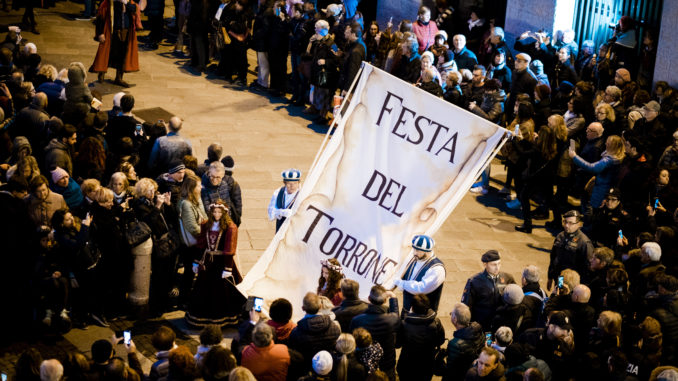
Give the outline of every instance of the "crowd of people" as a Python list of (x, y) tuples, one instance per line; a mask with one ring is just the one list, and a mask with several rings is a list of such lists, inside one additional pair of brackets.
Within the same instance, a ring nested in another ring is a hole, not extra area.
[[(622, 16), (611, 40), (597, 48), (589, 40), (577, 45), (573, 32), (525, 32), (511, 49), (504, 40), (504, 30), (474, 8), (460, 23), (453, 8), (441, 0), (433, 11), (422, 5), (415, 21), (404, 20), (381, 31), (375, 22), (366, 27), (354, 1), (328, 5), (318, 13), (314, 3), (260, 2), (255, 13), (245, 0), (213, 4), (203, 0), (177, 2), (178, 54), (183, 52), (184, 25), (190, 38), (191, 63), (203, 71), (215, 53), (220, 57), (217, 71), (229, 80), (246, 84), (247, 48), (257, 51), (257, 78), (250, 87), (268, 89), (274, 95), (292, 94), (291, 101), (326, 124), (336, 95), (345, 96), (363, 60), (510, 131), (513, 137), (500, 151), (508, 176), (498, 195), (506, 198), (507, 208), (522, 209), (523, 223), (515, 230), (531, 234), (534, 220), (553, 218), (545, 225), (557, 232), (547, 270), (527, 265), (520, 275), (501, 272), (501, 253), (490, 249), (480, 257), (485, 270), (469, 279), (449, 318), (455, 331), (446, 333), (437, 314), (446, 268), (433, 254), (434, 240), (422, 235), (413, 239), (414, 259), (396, 286), (404, 290), (403, 310), (398, 310), (395, 294), (375, 284), (367, 302), (359, 299), (358, 282), (344, 278), (339, 262), (323, 261), (318, 288), (304, 297), (302, 306), (293, 306), (285, 298), (272, 301), (268, 314), (254, 310), (235, 287), (242, 279), (236, 254), (238, 230), (243, 214), (241, 188), (233, 176), (234, 161), (217, 142), (209, 145), (205, 162), (199, 163), (178, 117), (146, 124), (134, 118), (134, 95), (120, 92), (114, 96), (112, 109), (103, 112), (99, 95), (87, 86), (85, 65), (76, 61), (60, 71), (42, 61), (36, 45), (21, 39), (13, 26), (0, 47), (0, 162), (0, 232), (3, 244), (2, 305), (13, 306), (1, 338), (24, 339), (27, 332), (60, 332), (119, 319), (158, 316), (171, 309), (183, 309), (187, 323), (203, 329), (198, 354), (176, 344), (173, 329), (162, 327), (152, 336), (158, 359), (147, 376), (140, 369), (133, 341), (124, 344), (129, 358), (114, 357), (119, 338), (93, 343), (91, 361), (78, 354), (43, 361), (36, 350), (24, 352), (16, 366), (16, 380), (56, 381), (67, 378), (135, 381), (139, 379), (380, 380), (430, 380), (434, 373), (446, 380), (677, 379), (678, 307), (678, 130), (678, 93), (666, 81), (651, 82), (657, 35), (647, 32), (638, 46), (633, 20)], [(104, 74), (109, 67), (118, 69), (115, 82), (125, 87), (122, 75), (136, 42), (125, 29), (135, 29), (140, 12), (157, 12), (157, 4), (102, 2), (96, 36), (103, 47), (90, 71)], [(275, 192), (268, 215), (281, 224), (296, 196), (301, 173), (293, 168), (282, 173), (285, 186)], [(488, 195), (490, 175), (488, 168), (470, 192)], [(238, 337), (225, 348), (221, 327), (238, 326)], [(148, 14), (154, 28), (150, 44), (162, 41), (164, 25)], [(293, 323), (292, 309), (302, 307), (304, 318)], [(287, 73), (288, 54), (293, 72)]]

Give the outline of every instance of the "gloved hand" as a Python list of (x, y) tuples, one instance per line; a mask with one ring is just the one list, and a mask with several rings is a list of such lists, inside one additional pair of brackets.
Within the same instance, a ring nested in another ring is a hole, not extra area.
[(290, 209), (283, 209), (279, 211), (282, 218), (283, 217), (287, 218), (292, 214), (292, 210)]
[(402, 289), (402, 285), (403, 281), (402, 279), (395, 279), (393, 282), (393, 284), (394, 286)]

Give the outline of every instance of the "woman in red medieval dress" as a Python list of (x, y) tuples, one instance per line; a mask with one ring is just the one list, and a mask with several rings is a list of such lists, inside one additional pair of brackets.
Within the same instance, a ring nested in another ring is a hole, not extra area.
[(197, 241), (197, 246), (205, 251), (194, 267), (197, 271), (197, 277), (185, 316), (185, 320), (192, 326), (199, 327), (214, 324), (222, 326), (237, 324), (242, 307), (246, 300), (235, 286), (243, 280), (234, 260), (237, 244), (237, 227), (230, 218), (226, 204), (219, 200), (209, 206), (209, 214), (208, 221), (202, 228)]
[(102, 83), (108, 68), (116, 68), (116, 75), (114, 83), (123, 87), (129, 87), (129, 84), (123, 81), (123, 73), (139, 71), (138, 56), (138, 50), (136, 30), (142, 28), (140, 15), (140, 11), (146, 7), (146, 0), (142, 0), (138, 3), (134, 0), (102, 0), (98, 9), (95, 23), (96, 29), (95, 40), (100, 43), (93, 64), (88, 71), (98, 73), (98, 81)]

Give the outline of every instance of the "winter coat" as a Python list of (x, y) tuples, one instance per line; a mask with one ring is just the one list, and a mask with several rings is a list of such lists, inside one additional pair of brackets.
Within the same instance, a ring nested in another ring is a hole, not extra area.
[(575, 164), (586, 171), (594, 174), (596, 178), (590, 200), (591, 207), (597, 208), (600, 207), (603, 200), (609, 189), (616, 185), (619, 169), (621, 165), (620, 160), (604, 154), (602, 158), (594, 163), (590, 163), (577, 156), (573, 158)]
[(419, 45), (419, 54), (425, 51), (435, 43), (435, 36), (438, 32), (438, 28), (435, 22), (429, 21), (425, 26), (421, 21), (417, 21), (412, 23), (412, 30), (416, 37)]
[(462, 379), (473, 362), (477, 357), (484, 345), (484, 335), (482, 326), (474, 321), (469, 326), (456, 330), (453, 334), (453, 338), (448, 341), (447, 350), (447, 360), (446, 371), (443, 380), (448, 381), (453, 381)]
[(358, 40), (347, 47), (347, 51), (340, 77), (340, 86), (342, 90), (348, 91), (361, 67), (362, 61), (366, 61), (366, 46), (362, 40)]
[(506, 98), (505, 90), (500, 90), (492, 92), (485, 92), (483, 96), (483, 100), (479, 107), (474, 107), (472, 112), (494, 123), (500, 123), (504, 110), (504, 102)]
[(86, 114), (90, 110), (93, 97), (86, 83), (86, 74), (85, 67), (80, 63), (72, 63), (68, 68), (68, 75), (69, 81), (65, 87), (65, 92), (66, 100), (63, 107), (63, 111), (67, 114), (82, 113)]
[(289, 337), (289, 347), (301, 353), (308, 368), (310, 369), (312, 357), (319, 351), (324, 350), (330, 352), (334, 349), (337, 339), (341, 333), (340, 326), (327, 315), (308, 315), (297, 322), (297, 327), (292, 330)]
[(401, 322), (397, 312), (388, 312), (384, 306), (378, 306), (371, 303), (364, 313), (355, 317), (350, 324), (349, 331), (351, 332), (356, 328), (363, 327), (372, 334), (373, 342), (378, 342), (384, 351), (384, 355), (380, 363), (380, 369), (386, 371), (395, 368), (396, 363), (395, 350), (395, 336), (399, 328)]
[(50, 188), (55, 192), (62, 195), (70, 210), (80, 207), (84, 199), (79, 185), (74, 179), (69, 177), (69, 181), (66, 187), (61, 187), (55, 184), (51, 184)]
[(335, 320), (340, 324), (342, 332), (350, 333), (349, 329), (352, 319), (357, 316), (365, 312), (368, 308), (368, 304), (362, 300), (356, 299), (343, 299), (340, 304), (340, 305), (332, 309), (332, 311), (335, 315)]
[(258, 381), (282, 381), (286, 380), (288, 368), (290, 364), (290, 356), (287, 346), (283, 344), (276, 344), (272, 342), (268, 347), (257, 347), (252, 343), (245, 348), (242, 353), (242, 366), (249, 369)]
[(402, 348), (397, 366), (399, 377), (404, 380), (430, 380), (433, 374), (435, 348), (440, 346), (445, 340), (445, 333), (441, 323), (437, 317), (435, 311), (430, 310), (424, 315), (419, 315), (412, 313), (408, 313), (403, 320), (398, 336), (398, 346)]
[(457, 53), (457, 52), (453, 50), (454, 56), (454, 60), (456, 63), (459, 70), (464, 68), (472, 71), (474, 67), (478, 62), (476, 55), (465, 46), (461, 51)]
[(50, 118), (49, 114), (43, 109), (34, 105), (30, 105), (20, 110), (16, 117), (13, 125), (9, 127), (9, 134), (13, 137), (24, 136), (30, 142), (33, 151), (38, 151), (43, 148), (44, 144), (47, 139), (47, 129), (45, 124)]
[(73, 172), (73, 167), (68, 145), (64, 143), (56, 138), (53, 138), (45, 148), (45, 169), (50, 170), (57, 166), (65, 170), (72, 178)]

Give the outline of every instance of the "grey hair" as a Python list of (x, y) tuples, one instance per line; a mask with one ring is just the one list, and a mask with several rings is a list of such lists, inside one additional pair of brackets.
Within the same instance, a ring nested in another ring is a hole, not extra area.
[(215, 161), (211, 163), (210, 163), (208, 171), (208, 173), (212, 174), (213, 173), (223, 175), (225, 174), (225, 166), (219, 161)]
[(661, 256), (661, 248), (658, 243), (654, 242), (647, 242), (642, 245), (641, 250), (642, 253), (648, 256), (651, 261), (655, 262), (660, 260)]
[(525, 280), (529, 282), (539, 282), (540, 278), (540, 271), (538, 267), (534, 265), (529, 265), (523, 270), (522, 275)]
[(452, 313), (456, 320), (458, 325), (464, 326), (468, 326), (471, 322), (471, 313), (470, 308), (466, 305), (462, 303), (456, 303), (453, 308)]
[(255, 346), (260, 347), (266, 347), (270, 345), (273, 340), (274, 336), (273, 328), (267, 323), (262, 321), (257, 324), (254, 328), (252, 334), (252, 340)]

